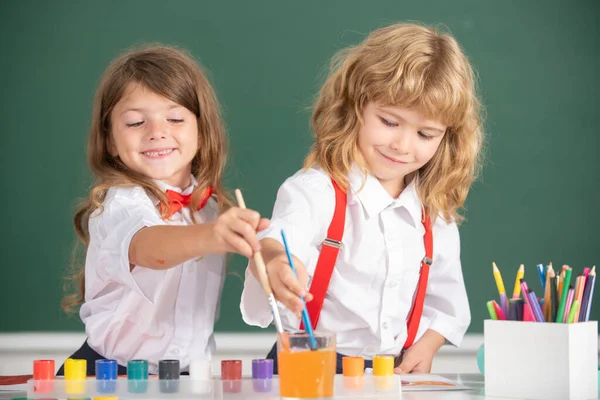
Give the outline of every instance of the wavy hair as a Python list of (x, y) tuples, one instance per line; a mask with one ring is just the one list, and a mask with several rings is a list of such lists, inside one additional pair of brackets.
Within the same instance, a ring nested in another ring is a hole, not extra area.
[(305, 162), (305, 168), (320, 165), (342, 188), (347, 189), (348, 181), (347, 174), (355, 162), (367, 173), (368, 168), (360, 155), (357, 143), (362, 111), (369, 102), (376, 102), (386, 106), (416, 108), (427, 118), (443, 122), (448, 128), (433, 158), (417, 171), (417, 190), (424, 208), (434, 220), (439, 214), (446, 220), (463, 220), (457, 210), (463, 206), (469, 190), (479, 171), (484, 137), (482, 127), (483, 109), (477, 95), (474, 73), (469, 61), (453, 37), (434, 28), (415, 24), (395, 24), (372, 32), (361, 44), (341, 50), (332, 60), (329, 75), (321, 88), (315, 103), (311, 121), (316, 140)]

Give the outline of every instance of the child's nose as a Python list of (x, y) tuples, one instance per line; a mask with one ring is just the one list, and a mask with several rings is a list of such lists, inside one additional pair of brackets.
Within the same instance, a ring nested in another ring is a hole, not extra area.
[(391, 147), (396, 151), (401, 154), (409, 153), (411, 145), (411, 137), (410, 133), (406, 131), (403, 131), (398, 133), (398, 134), (391, 143)]
[(148, 122), (148, 136), (150, 140), (157, 140), (166, 138), (168, 134), (168, 126), (166, 122), (156, 121), (157, 120), (152, 120)]

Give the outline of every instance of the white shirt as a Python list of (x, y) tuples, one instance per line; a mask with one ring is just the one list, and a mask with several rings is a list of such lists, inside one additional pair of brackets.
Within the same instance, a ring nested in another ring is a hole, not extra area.
[[(156, 206), (158, 202), (150, 198), (140, 186), (110, 188), (105, 198), (103, 211), (96, 210), (89, 221), (90, 242), (87, 251), (85, 269), (85, 302), (80, 309), (80, 315), (85, 325), (89, 346), (103, 356), (126, 366), (128, 361), (134, 359), (146, 359), (149, 363), (149, 372), (157, 373), (159, 359), (179, 359), (181, 368), (186, 369), (192, 359), (210, 359), (215, 347), (213, 328), (219, 312), (219, 302), (225, 275), (225, 257), (217, 255), (207, 255), (200, 259), (189, 260), (178, 266), (165, 270), (154, 270), (139, 266), (130, 269), (128, 254), (131, 239), (140, 228), (159, 225), (192, 225), (189, 208), (184, 208), (175, 214), (167, 221), (163, 221)], [(206, 206), (194, 215), (199, 223), (214, 221), (218, 214), (218, 205), (214, 199), (210, 199)], [(174, 190), (188, 195), (198, 183), (192, 178), (192, 185), (184, 191), (157, 181), (161, 188)]]
[[(346, 355), (358, 355), (369, 359), (378, 354), (398, 354), (406, 341), (407, 331), (406, 321), (418, 281), (421, 261), (425, 255), (423, 235), (425, 231), (421, 221), (421, 206), (414, 183), (409, 184), (397, 199), (393, 199), (374, 176), (368, 175), (365, 182), (362, 174), (355, 166), (349, 175), (351, 191), (348, 196), (343, 246), (339, 253), (317, 326), (317, 331), (336, 332), (337, 351)], [(312, 279), (321, 247), (333, 214), (335, 203), (334, 188), (328, 175), (321, 168), (313, 168), (306, 171), (300, 171), (285, 181), (278, 191), (270, 226), (260, 237), (269, 237), (282, 242), (280, 230), (284, 230), (292, 253), (302, 261)], [(433, 225), (433, 262), (431, 266), (423, 314), (415, 342), (428, 328), (439, 332), (452, 344), (459, 345), (470, 323), (470, 310), (461, 270), (459, 233), (456, 223), (448, 223), (439, 216)], [(272, 321), (269, 305), (258, 282), (247, 268), (240, 307), (244, 321), (250, 325), (267, 327)], [(285, 330), (298, 330), (300, 320), (280, 304), (279, 308)]]

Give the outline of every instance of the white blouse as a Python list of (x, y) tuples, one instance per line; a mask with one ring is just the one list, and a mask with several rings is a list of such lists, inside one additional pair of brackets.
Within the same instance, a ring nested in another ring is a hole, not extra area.
[[(89, 221), (90, 242), (87, 251), (85, 269), (85, 302), (80, 309), (80, 316), (85, 325), (89, 346), (103, 356), (126, 366), (128, 361), (134, 359), (148, 359), (150, 373), (157, 373), (159, 359), (179, 359), (181, 369), (185, 370), (193, 359), (209, 359), (215, 349), (213, 329), (219, 313), (219, 302), (225, 275), (225, 257), (220, 255), (207, 255), (200, 259), (192, 259), (168, 270), (155, 270), (136, 265), (131, 271), (128, 254), (131, 239), (140, 228), (158, 225), (192, 225), (189, 208), (184, 208), (166, 221), (162, 220), (155, 201), (149, 197), (140, 186), (110, 188), (105, 198), (103, 211), (96, 210)], [(208, 222), (216, 220), (218, 213), (218, 205), (214, 199), (210, 199), (206, 206), (195, 214), (197, 222)], [(162, 188), (189, 194), (198, 183), (192, 176), (192, 185), (184, 191), (157, 181)]]
[[(418, 281), (421, 261), (425, 254), (423, 235), (425, 231), (421, 221), (421, 204), (413, 182), (406, 187), (397, 199), (392, 198), (375, 177), (369, 174), (364, 181), (364, 175), (355, 166), (348, 176), (351, 189), (348, 197), (343, 245), (334, 270), (317, 327), (318, 331), (336, 332), (338, 350), (341, 354), (362, 356), (369, 359), (378, 354), (399, 354), (407, 338), (406, 322)], [(334, 188), (328, 175), (321, 168), (312, 168), (289, 177), (279, 189), (270, 225), (260, 236), (272, 238), (282, 242), (280, 229), (285, 231), (291, 253), (304, 263), (311, 278), (334, 211), (335, 201)], [(459, 345), (470, 323), (471, 316), (461, 268), (459, 232), (456, 223), (448, 223), (439, 216), (433, 225), (433, 257), (422, 318), (415, 342), (428, 328), (440, 332), (451, 344)], [(267, 327), (272, 321), (269, 305), (259, 283), (247, 268), (240, 307), (244, 321), (250, 325)], [(280, 312), (285, 330), (297, 330), (301, 322), (280, 303)]]

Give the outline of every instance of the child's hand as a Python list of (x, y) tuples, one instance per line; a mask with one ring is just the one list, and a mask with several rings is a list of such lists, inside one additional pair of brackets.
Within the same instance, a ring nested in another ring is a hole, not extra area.
[(430, 373), (433, 358), (437, 351), (445, 342), (445, 338), (434, 330), (427, 330), (423, 336), (419, 340), (406, 350), (401, 363), (400, 366), (394, 369), (394, 373), (398, 374), (413, 373)]
[(232, 207), (218, 217), (214, 224), (212, 231), (213, 251), (217, 253), (233, 252), (238, 253), (248, 258), (252, 258), (253, 254), (261, 249), (256, 233), (267, 228), (269, 224), (269, 220), (264, 218), (261, 219), (260, 214), (254, 210)]
[(304, 307), (300, 297), (304, 297), (306, 302), (312, 300), (312, 295), (305, 289), (308, 282), (308, 274), (302, 262), (292, 255), (293, 263), (299, 278), (297, 278), (288, 262), (287, 256), (284, 252), (270, 260), (266, 266), (267, 272), (272, 290), (276, 299), (281, 302), (299, 318)]

